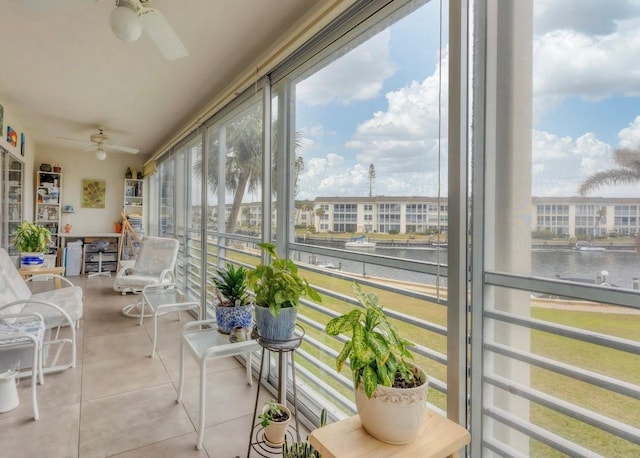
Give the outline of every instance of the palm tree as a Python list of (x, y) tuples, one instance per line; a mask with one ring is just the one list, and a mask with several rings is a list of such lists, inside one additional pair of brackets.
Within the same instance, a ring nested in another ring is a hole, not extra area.
[[(208, 151), (218, 151), (220, 153), (207, 155), (207, 183), (211, 192), (218, 192), (218, 155), (226, 153), (225, 176), (225, 189), (235, 194), (231, 210), (225, 226), (225, 231), (230, 234), (234, 231), (243, 198), (246, 191), (253, 192), (261, 188), (263, 154), (262, 147), (262, 107), (257, 105), (252, 107), (226, 126), (226, 138), (227, 152), (219, 151), (220, 136), (216, 131), (209, 138), (209, 146)], [(302, 157), (297, 157), (294, 166), (294, 182), (296, 195), (299, 176), (304, 169), (304, 161)], [(193, 172), (195, 176), (202, 176), (202, 161), (200, 156), (193, 164)], [(272, 189), (275, 193), (277, 182), (276, 164), (274, 160), (272, 172)], [(301, 139), (301, 132), (296, 132), (294, 147), (296, 152), (302, 146)], [(272, 148), (274, 152), (278, 143), (275, 137), (278, 129), (273, 129), (274, 137), (272, 141)]]
[[(618, 148), (613, 155), (613, 162), (620, 167), (613, 168), (597, 172), (588, 177), (580, 186), (579, 191), (580, 195), (586, 195), (595, 189), (605, 185), (632, 184), (640, 183), (640, 147), (634, 150), (627, 148)], [(640, 254), (640, 231), (636, 238), (636, 251)]]
[(618, 167), (597, 172), (586, 178), (580, 186), (578, 193), (585, 196), (597, 188), (607, 185), (628, 184), (640, 183), (640, 149), (633, 150), (625, 148), (620, 148), (615, 151), (613, 155), (613, 161)]

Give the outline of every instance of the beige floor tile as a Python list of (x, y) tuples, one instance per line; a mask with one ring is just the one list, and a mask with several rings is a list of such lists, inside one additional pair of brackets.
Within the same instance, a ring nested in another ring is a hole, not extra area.
[(138, 448), (115, 456), (121, 458), (146, 458), (151, 457), (155, 458), (198, 457), (221, 457), (225, 455), (207, 454), (206, 450), (197, 450), (195, 447), (197, 434), (195, 432), (181, 435), (175, 438), (160, 442), (147, 446)]
[(80, 428), (80, 458), (104, 457), (150, 445), (186, 434), (195, 430), (182, 406), (175, 402), (175, 392), (171, 384), (149, 388), (103, 398), (83, 403), (82, 410), (82, 422)]
[[(207, 374), (205, 401), (205, 426), (209, 426), (217, 423), (229, 421), (252, 413), (254, 408), (257, 383), (254, 379), (253, 386), (248, 386), (244, 368), (236, 368)], [(183, 403), (194, 424), (199, 424), (199, 377), (185, 379), (185, 385), (183, 397)]]
[(159, 385), (171, 382), (161, 362), (156, 358), (152, 359), (144, 356), (138, 357), (129, 357), (91, 361), (87, 359), (83, 365), (83, 375), (82, 394), (83, 400), (91, 400), (106, 396)]
[(36, 421), (22, 417), (5, 419), (0, 415), (0, 455), (4, 458), (49, 457), (64, 458), (78, 456), (78, 442), (80, 411), (80, 404), (69, 404), (69, 405), (47, 409), (40, 409), (40, 419)]

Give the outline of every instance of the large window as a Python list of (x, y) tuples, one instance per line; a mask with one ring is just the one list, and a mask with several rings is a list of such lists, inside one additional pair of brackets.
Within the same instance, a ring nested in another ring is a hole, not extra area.
[[(457, 2), (450, 12), (446, 1), (358, 1), (351, 10), (203, 124), (198, 132), (159, 160), (159, 174), (150, 181), (152, 194), (158, 197), (157, 221), (151, 222), (161, 235), (187, 237), (186, 249), (193, 249), (185, 276), (211, 305), (216, 297), (209, 277), (226, 262), (251, 266), (259, 262), (258, 241), (274, 241), (281, 255), (297, 261), (303, 276), (322, 291), (322, 304), (307, 302), (298, 315), (307, 337), (296, 355), (298, 390), (305, 414), (311, 417), (329, 405), (331, 421), (354, 413), (350, 373), (334, 370), (335, 353), (342, 345), (322, 331), (330, 317), (354, 305), (350, 286), (354, 280), (378, 295), (386, 311), (413, 342), (417, 361), (429, 373), (429, 404), (472, 429), (471, 456), (631, 456), (640, 455), (640, 286), (638, 165), (640, 104), (637, 73), (640, 6), (632, 2), (595, 2), (530, 0)], [(267, 379), (274, 384), (280, 373), (274, 370)]]

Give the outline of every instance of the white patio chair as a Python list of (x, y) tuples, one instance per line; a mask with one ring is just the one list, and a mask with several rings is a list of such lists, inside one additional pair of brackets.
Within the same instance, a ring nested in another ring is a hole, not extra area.
[[(147, 237), (143, 239), (133, 267), (128, 266), (120, 269), (114, 281), (113, 290), (120, 292), (124, 295), (129, 292), (140, 294), (146, 285), (167, 285), (175, 281), (174, 270), (178, 252), (179, 244), (177, 240), (169, 238), (153, 237)], [(144, 300), (142, 296), (140, 301), (123, 307), (122, 312), (125, 316), (137, 318), (141, 316), (151, 316), (151, 314), (144, 315)]]
[[(36, 313), (42, 316), (47, 331), (43, 343), (43, 355), (48, 355), (50, 350), (55, 350), (52, 357), (46, 359), (43, 369), (44, 373), (56, 372), (76, 366), (76, 334), (75, 330), (83, 313), (83, 292), (81, 287), (73, 285), (67, 278), (52, 274), (46, 276), (51, 277), (56, 277), (63, 283), (64, 287), (34, 294), (30, 290), (27, 282), (23, 280), (13, 262), (4, 249), (0, 248), (0, 318), (6, 318), (6, 314), (27, 313)], [(67, 362), (58, 363), (63, 349), (67, 345), (71, 345), (71, 355)], [(29, 281), (39, 277), (37, 275), (30, 278)], [(65, 332), (69, 335), (63, 338)]]

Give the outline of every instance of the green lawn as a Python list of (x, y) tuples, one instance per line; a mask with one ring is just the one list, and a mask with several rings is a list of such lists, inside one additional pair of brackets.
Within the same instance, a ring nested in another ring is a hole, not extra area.
[[(635, 384), (640, 386), (640, 356), (572, 340), (538, 331), (531, 331), (531, 351), (539, 355)], [(546, 370), (531, 367), (530, 380), (533, 388), (640, 429), (640, 402)], [(640, 456), (640, 447), (627, 441), (531, 402), (530, 407), (530, 419), (532, 423), (605, 456)], [(636, 341), (640, 341), (640, 315), (626, 315), (532, 308), (532, 317), (547, 321)], [(396, 310), (441, 325), (446, 325), (446, 307), (394, 293), (367, 287), (367, 292), (376, 292), (385, 308)], [(403, 323), (397, 323), (403, 335), (412, 341), (446, 354), (446, 338)], [(309, 282), (351, 297), (351, 281), (338, 279), (307, 270), (303, 275)], [(421, 357), (416, 361), (432, 376), (446, 381), (446, 367)], [(313, 365), (298, 359), (298, 363), (315, 373), (349, 399), (353, 399), (352, 392), (326, 377)], [(563, 455), (531, 439), (530, 456), (554, 457)], [(307, 333), (314, 338), (337, 350), (342, 347), (338, 342), (318, 330), (306, 329)], [(349, 310), (351, 306), (333, 298), (323, 296), (323, 305), (341, 313)], [(302, 347), (333, 369), (334, 360), (307, 344)], [(429, 401), (441, 408), (446, 409), (446, 396), (430, 388)], [(325, 325), (329, 318), (304, 306), (299, 312)], [(230, 252), (231, 257), (255, 266), (257, 258)]]

